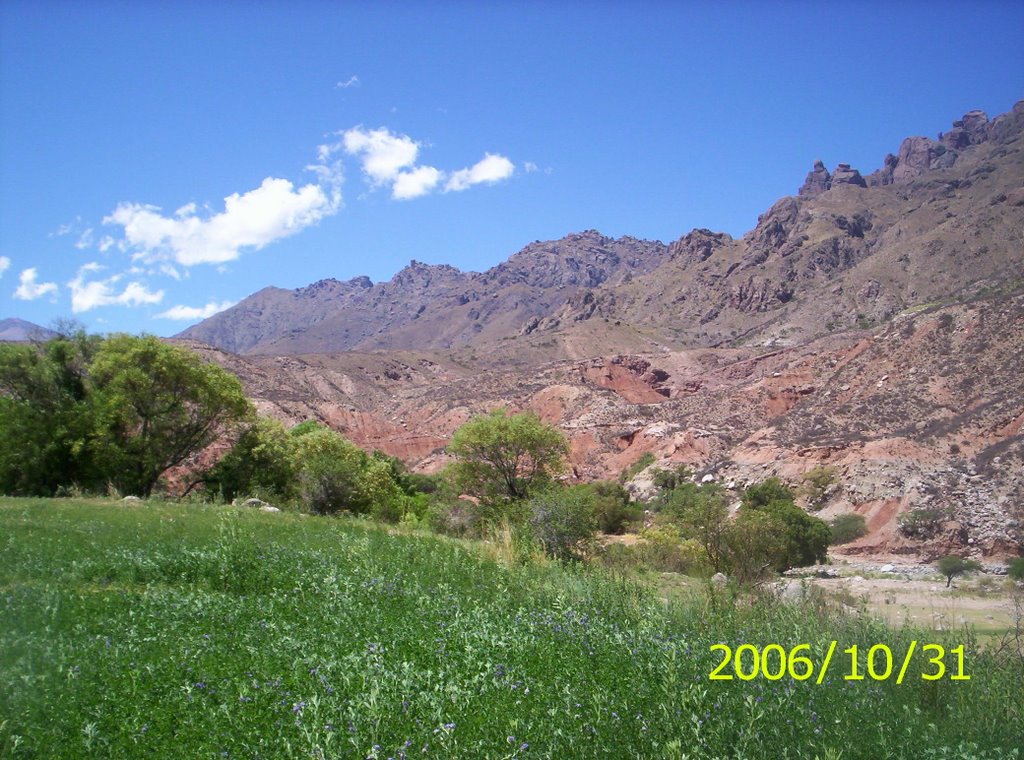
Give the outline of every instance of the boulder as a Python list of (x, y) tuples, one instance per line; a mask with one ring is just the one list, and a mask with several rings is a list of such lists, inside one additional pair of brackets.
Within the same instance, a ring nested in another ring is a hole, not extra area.
[(727, 576), (724, 573), (718, 572), (712, 576), (711, 581), (714, 585), (721, 587), (727, 584), (728, 580)]

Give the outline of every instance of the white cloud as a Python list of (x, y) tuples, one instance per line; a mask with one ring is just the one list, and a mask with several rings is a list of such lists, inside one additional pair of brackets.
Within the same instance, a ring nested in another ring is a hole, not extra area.
[(72, 293), (72, 311), (77, 314), (102, 306), (112, 305), (133, 306), (159, 303), (164, 297), (164, 290), (153, 292), (143, 283), (136, 281), (128, 282), (119, 293), (117, 286), (124, 275), (117, 275), (101, 280), (86, 281), (86, 273), (100, 271), (104, 268), (96, 262), (91, 262), (81, 267), (73, 280), (68, 283)]
[(156, 315), (156, 318), (183, 321), (188, 320), (192, 321), (201, 319), (205, 319), (229, 308), (236, 303), (228, 300), (220, 303), (210, 302), (202, 307), (192, 307), (181, 305), (177, 305), (161, 313)]
[(0, 277), (2, 277), (4, 273), (11, 266), (11, 261), (8, 257), (4, 256), (0, 256)]
[(90, 247), (93, 242), (93, 228), (88, 228), (83, 231), (74, 245), (76, 249), (83, 250)]
[(362, 170), (376, 186), (394, 182), (402, 169), (414, 166), (418, 154), (419, 143), (404, 135), (395, 135), (385, 128), (368, 131), (361, 127), (355, 127), (342, 133), (344, 149), (349, 155), (362, 157)]
[(336, 88), (347, 89), (347, 88), (360, 85), (360, 81), (357, 75), (353, 75), (346, 80), (337, 82)]
[[(273, 242), (296, 233), (337, 212), (341, 205), (341, 194), (336, 183), (326, 187), (312, 183), (296, 189), (289, 180), (267, 177), (259, 187), (243, 194), (234, 193), (224, 199), (224, 211), (210, 216), (198, 216), (195, 204), (188, 204), (178, 209), (173, 216), (163, 216), (159, 207), (135, 203), (122, 203), (102, 222), (123, 227), (122, 247), (133, 251), (133, 258), (146, 261), (171, 260), (183, 266), (231, 261), (239, 257), (243, 249), (259, 250)], [(340, 175), (323, 166), (325, 173), (321, 178), (340, 180)]]
[(373, 187), (391, 185), (393, 198), (402, 200), (419, 197), (430, 193), (444, 181), (444, 191), (460, 191), (481, 183), (495, 183), (508, 178), (515, 172), (515, 165), (505, 156), (487, 153), (477, 164), (450, 174), (434, 167), (416, 165), (421, 144), (406, 135), (393, 133), (387, 128), (368, 130), (361, 126), (341, 132), (342, 142), (318, 146), (318, 154), (322, 163), (342, 148), (348, 155), (360, 158), (362, 170)]
[(416, 198), (427, 194), (433, 190), (442, 179), (443, 175), (439, 170), (433, 167), (424, 166), (405, 172), (399, 173), (395, 179), (392, 188), (392, 197), (401, 200)]
[(14, 298), (28, 301), (35, 300), (47, 294), (55, 294), (58, 290), (58, 285), (52, 282), (38, 283), (36, 281), (38, 273), (36, 268), (29, 268), (22, 271), (20, 275), (20, 284), (14, 294)]
[(514, 164), (506, 157), (496, 154), (487, 153), (484, 158), (471, 167), (454, 172), (448, 180), (445, 186), (445, 191), (462, 191), (474, 185), (484, 183), (495, 183), (512, 176), (515, 170)]
[(523, 168), (526, 173), (533, 173), (538, 171), (539, 169), (538, 165), (530, 161), (528, 161), (523, 164)]

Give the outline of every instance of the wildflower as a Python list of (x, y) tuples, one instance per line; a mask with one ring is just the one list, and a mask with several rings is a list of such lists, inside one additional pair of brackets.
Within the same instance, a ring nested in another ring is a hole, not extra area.
[(305, 701), (301, 701), (294, 704), (293, 703), (292, 712), (300, 716), (307, 703)]

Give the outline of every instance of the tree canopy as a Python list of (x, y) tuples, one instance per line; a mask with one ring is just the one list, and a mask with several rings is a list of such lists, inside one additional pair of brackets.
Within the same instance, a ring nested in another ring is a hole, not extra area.
[(0, 347), (0, 491), (15, 494), (51, 495), (61, 488), (78, 487), (91, 490), (109, 483), (124, 493), (149, 496), (161, 475), (208, 445), (229, 426), (252, 417), (252, 409), (237, 378), (186, 349), (169, 345), (152, 336), (117, 335), (104, 339), (79, 332), (36, 345)]
[(535, 414), (528, 412), (510, 415), (502, 409), (469, 421), (456, 431), (447, 450), (458, 459), (455, 468), (456, 482), (463, 491), (491, 504), (528, 499), (563, 470), (569, 447), (565, 436), (556, 428), (542, 422)]

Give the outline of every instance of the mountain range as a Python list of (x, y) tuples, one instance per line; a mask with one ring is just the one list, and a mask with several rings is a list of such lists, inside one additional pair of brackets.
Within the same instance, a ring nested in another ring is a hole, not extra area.
[[(816, 160), (795, 194), (773, 204), (741, 239), (704, 229), (692, 230), (670, 244), (584, 231), (553, 241), (532, 243), (483, 274), (413, 262), (387, 282), (324, 280), (296, 290), (267, 288), (183, 332), (176, 340), (238, 374), (260, 411), (290, 422), (318, 418), (366, 448), (382, 449), (424, 472), (446, 465), (445, 443), (462, 422), (497, 407), (533, 411), (568, 434), (572, 478), (611, 478), (649, 454), (657, 468), (684, 465), (738, 494), (745, 485), (775, 475), (796, 488), (810, 469), (828, 467), (836, 474), (820, 516), (856, 512), (866, 518), (869, 534), (839, 551), (848, 555), (929, 559), (954, 551), (986, 559), (1020, 553), (1024, 537), (1024, 103), (995, 119), (973, 110), (935, 138), (909, 137), (870, 174), (843, 163), (830, 170)], [(628, 486), (641, 497), (652, 488), (649, 468), (632, 477)], [(929, 531), (908, 529), (927, 521)]]

